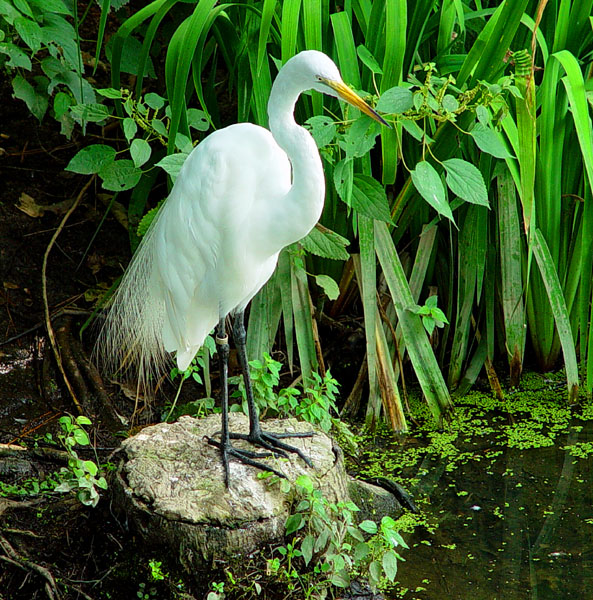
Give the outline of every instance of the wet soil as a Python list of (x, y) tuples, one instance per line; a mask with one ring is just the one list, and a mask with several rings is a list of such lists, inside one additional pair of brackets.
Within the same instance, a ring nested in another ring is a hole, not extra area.
[[(42, 266), (48, 246), (67, 211), (91, 178), (63, 171), (71, 158), (88, 140), (75, 133), (70, 141), (60, 134), (58, 124), (48, 117), (40, 124), (28, 111), (24, 103), (12, 98), (10, 82), (0, 82), (0, 482), (16, 486), (31, 478), (41, 480), (65, 466), (64, 460), (37, 455), (35, 449), (48, 447), (43, 436), (59, 432), (58, 420), (63, 414), (79, 414), (56, 368), (45, 325), (43, 285), (47, 292), (47, 304), (61, 353), (75, 364), (87, 365), (94, 334), (92, 326), (80, 337), (81, 326), (87, 321), (98, 299), (122, 272), (130, 257), (129, 234), (115, 218), (108, 216), (99, 228), (105, 212), (105, 198), (97, 180), (91, 181), (48, 254), (45, 281), (42, 281)], [(100, 502), (96, 508), (86, 508), (72, 494), (53, 494), (10, 496), (0, 493), (0, 600), (107, 598), (136, 598), (139, 591), (151, 598), (189, 598), (191, 584), (182, 584), (173, 566), (162, 565), (168, 577), (154, 580), (149, 560), (162, 561), (158, 549), (138, 548), (123, 516), (114, 515), (108, 499)], [(96, 397), (96, 387), (81, 366), (82, 392), (77, 389), (84, 411), (94, 422), (90, 432), (93, 449), (80, 451), (80, 457), (105, 465), (129, 426), (114, 421), (113, 414)], [(135, 403), (106, 382), (103, 391), (122, 416), (131, 417)], [(158, 410), (139, 419), (147, 422), (161, 420)], [(9, 444), (29, 449), (11, 454)], [(98, 128), (89, 132), (93, 137), (103, 134)]]

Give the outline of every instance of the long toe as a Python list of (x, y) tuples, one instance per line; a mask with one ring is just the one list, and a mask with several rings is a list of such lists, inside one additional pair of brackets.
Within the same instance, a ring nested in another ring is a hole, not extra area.
[(278, 434), (270, 432), (259, 431), (261, 432), (253, 432), (249, 434), (230, 434), (232, 439), (244, 439), (255, 445), (269, 450), (277, 456), (286, 457), (288, 452), (296, 454), (310, 467), (314, 467), (312, 461), (298, 448), (280, 441), (280, 438), (295, 437), (312, 437), (313, 432), (290, 434), (292, 433), (282, 433)]
[(236, 448), (230, 444), (224, 444), (207, 436), (206, 441), (211, 445), (215, 446), (221, 450), (221, 455), (225, 476), (225, 485), (229, 488), (229, 459), (232, 458), (242, 463), (267, 472), (271, 472), (282, 478), (287, 478), (284, 474), (271, 466), (254, 459), (270, 457), (276, 454), (272, 452), (257, 453), (246, 450), (241, 450)]

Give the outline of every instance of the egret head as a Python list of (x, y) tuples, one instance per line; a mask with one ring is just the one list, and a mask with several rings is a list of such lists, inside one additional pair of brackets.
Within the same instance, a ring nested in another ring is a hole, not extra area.
[(365, 114), (384, 125), (389, 126), (372, 108), (349, 87), (343, 81), (337, 66), (328, 56), (321, 52), (309, 49), (298, 54), (288, 61), (285, 67), (290, 65), (293, 77), (303, 89), (313, 89), (324, 94), (336, 97), (347, 102), (360, 110)]

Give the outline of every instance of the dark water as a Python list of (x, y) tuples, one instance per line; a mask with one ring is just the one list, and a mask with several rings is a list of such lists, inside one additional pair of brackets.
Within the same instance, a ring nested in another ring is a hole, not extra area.
[[(458, 455), (446, 458), (425, 455), (414, 493), (427, 499), (422, 508), (429, 521), (438, 525), (432, 533), (421, 527), (404, 536), (411, 549), (400, 552), (407, 562), (400, 562), (398, 574), (400, 590), (389, 597), (410, 600), (593, 600), (593, 454), (578, 459), (562, 447), (593, 444), (593, 421), (572, 421), (568, 431), (555, 433), (553, 446), (525, 449), (505, 446), (510, 436), (479, 435), (462, 441), (461, 453), (469, 448), (467, 459), (458, 460)], [(543, 435), (551, 430), (548, 426), (534, 428)]]

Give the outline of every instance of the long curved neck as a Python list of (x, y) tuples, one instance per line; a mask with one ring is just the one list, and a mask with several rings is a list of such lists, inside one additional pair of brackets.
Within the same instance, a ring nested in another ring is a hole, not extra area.
[(286, 153), (292, 165), (292, 186), (283, 200), (281, 212), (287, 240), (286, 245), (302, 238), (314, 227), (322, 212), (325, 193), (325, 183), (322, 163), (315, 141), (307, 130), (297, 124), (294, 119), (294, 110), (297, 99), (304, 90), (293, 82), (290, 71), (285, 68), (278, 75), (273, 85), (268, 104), (269, 125), (272, 135), (278, 144)]

